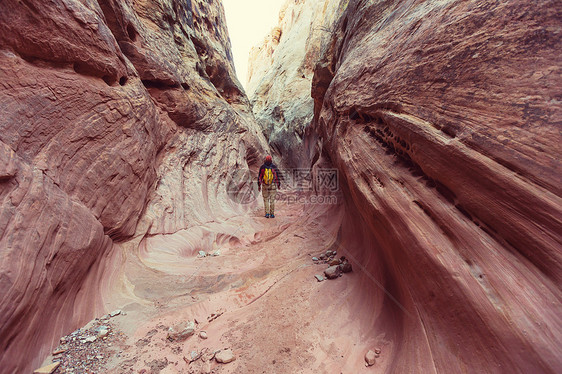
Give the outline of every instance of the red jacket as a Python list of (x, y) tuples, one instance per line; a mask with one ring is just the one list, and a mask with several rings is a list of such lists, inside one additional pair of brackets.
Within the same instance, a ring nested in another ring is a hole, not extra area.
[(258, 178), (258, 185), (260, 188), (263, 183), (263, 179), (266, 167), (272, 169), (273, 175), (273, 179), (272, 183), (276, 184), (278, 188), (280, 188), (280, 184), (279, 171), (276, 165), (272, 163), (268, 164), (264, 163), (260, 168)]

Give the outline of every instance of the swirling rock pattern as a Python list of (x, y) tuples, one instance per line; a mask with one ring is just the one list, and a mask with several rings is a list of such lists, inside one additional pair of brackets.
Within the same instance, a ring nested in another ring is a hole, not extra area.
[(0, 16), (0, 159), (0, 283), (0, 365), (8, 372), (23, 372), (35, 367), (60, 337), (105, 311), (103, 273), (115, 264), (108, 263), (117, 242), (122, 243), (146, 234), (171, 233), (241, 208), (228, 201), (224, 179), (230, 169), (247, 169), (267, 146), (254, 120), (245, 95), (235, 76), (222, 4), (203, 1), (84, 1), (58, 0), (50, 1), (3, 1)]
[(374, 275), (389, 293), (367, 287), (365, 292), (382, 303), (373, 308), (373, 335), (383, 334), (392, 341), (392, 359), (380, 369), (387, 372), (473, 372), (557, 372), (561, 370), (562, 316), (560, 310), (562, 271), (562, 222), (560, 128), (562, 108), (557, 98), (562, 81), (559, 68), (560, 13), (555, 1), (437, 1), (431, 2), (399, 1), (370, 2), (350, 0), (334, 29), (333, 36), (316, 67), (312, 91), (315, 102), (314, 125), (320, 135), (323, 149), (340, 171), (348, 206), (347, 218), (342, 227), (341, 240), (367, 272)]

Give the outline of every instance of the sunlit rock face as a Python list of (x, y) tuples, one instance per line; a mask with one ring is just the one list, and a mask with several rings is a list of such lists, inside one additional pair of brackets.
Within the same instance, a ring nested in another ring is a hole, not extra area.
[(322, 43), (330, 38), (331, 32), (338, 10), (339, 1), (333, 0), (326, 1), (314, 0), (288, 0), (283, 6), (279, 15), (279, 22), (265, 38), (263, 42), (251, 50), (249, 60), (247, 92), (253, 107), (253, 111), (259, 124), (268, 138), (271, 146), (283, 159), (284, 163), (291, 166), (304, 166), (310, 163), (309, 156), (302, 145), (305, 132), (313, 118), (313, 101), (310, 94), (313, 69), (319, 57)]
[(560, 312), (562, 269), (561, 131), (562, 107), (559, 102), (561, 22), (557, 1), (426, 1), (349, 1), (315, 69), (312, 89), (315, 105), (314, 127), (320, 135), (322, 150), (340, 171), (340, 185), (346, 194), (347, 217), (341, 229), (341, 244), (381, 288), (366, 282), (365, 298), (379, 301), (373, 304), (373, 326), (371, 332), (392, 349), (392, 358), (377, 365), (381, 372), (424, 372), (553, 373), (562, 371), (562, 316)]
[(202, 1), (50, 1), (3, 1), (0, 18), (0, 260), (0, 367), (7, 372), (25, 372), (37, 365), (60, 337), (107, 310), (102, 296), (107, 285), (104, 276), (115, 264), (109, 261), (115, 245), (147, 234), (171, 233), (191, 225), (228, 216), (232, 211), (249, 209), (232, 203), (227, 197), (225, 177), (238, 169), (247, 170), (266, 145), (253, 119), (246, 97), (234, 74), (222, 3)]

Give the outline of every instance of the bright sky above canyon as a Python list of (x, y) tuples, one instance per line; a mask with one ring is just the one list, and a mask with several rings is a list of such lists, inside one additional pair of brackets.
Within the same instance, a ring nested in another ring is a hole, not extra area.
[(287, 0), (223, 0), (227, 21), (227, 25), (230, 37), (236, 70), (239, 81), (245, 86), (246, 82), (249, 50), (255, 45), (262, 41), (267, 33), (278, 24), (278, 15), (281, 5)]

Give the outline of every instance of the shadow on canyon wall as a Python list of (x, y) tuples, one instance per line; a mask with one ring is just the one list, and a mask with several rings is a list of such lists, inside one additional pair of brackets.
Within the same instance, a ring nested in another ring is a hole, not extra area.
[[(280, 24), (254, 53), (262, 56), (273, 71), (254, 63), (255, 74), (250, 75), (250, 100), (257, 118), (269, 117), (272, 147), (284, 154), (296, 144), (303, 145), (293, 162), (326, 160), (339, 170), (346, 212), (340, 232), (340, 244), (380, 286), (366, 282), (365, 293), (383, 301), (384, 307), (373, 311), (375, 324), (393, 338), (393, 360), (385, 370), (389, 372), (467, 372), (558, 372), (561, 368), (562, 317), (560, 311), (562, 271), (562, 224), (560, 126), (562, 117), (558, 88), (562, 82), (559, 69), (560, 11), (552, 0), (530, 4), (524, 1), (370, 1), (352, 0), (339, 2), (292, 1), (281, 18)], [(289, 127), (306, 95), (295, 97), (296, 87), (309, 78), (314, 105), (312, 122)], [(306, 12), (312, 9), (335, 22), (321, 24)], [(308, 38), (299, 38), (305, 49), (290, 50), (294, 35), (308, 34)], [(297, 68), (309, 73), (310, 55), (314, 56), (314, 76), (295, 74)], [(293, 57), (286, 72), (286, 55)], [(295, 141), (293, 134), (306, 134)]]
[(234, 204), (228, 199), (224, 180), (233, 168), (249, 170), (268, 146), (253, 118), (243, 89), (235, 77), (223, 8), (221, 2), (191, 1), (183, 2), (51, 1), (3, 1), (0, 16), (0, 67), (2, 78), (0, 96), (0, 245), (1, 251), (0, 274), (0, 366), (7, 372), (27, 371), (40, 363), (61, 336), (106, 311), (107, 280), (117, 243), (137, 243), (145, 235), (174, 232), (200, 222), (224, 218), (249, 208)]
[[(209, 222), (248, 215), (257, 204), (238, 204), (227, 195), (227, 181), (233, 170), (254, 171), (270, 144), (287, 167), (337, 167), (343, 201), (338, 208), (342, 221), (334, 248), (348, 256), (362, 276), (355, 291), (355, 307), (370, 334), (384, 337), (391, 358), (377, 368), (382, 372), (559, 372), (562, 368), (562, 316), (560, 312), (562, 269), (561, 137), (560, 10), (557, 1), (442, 0), (438, 1), (290, 0), (282, 10), (279, 25), (252, 54), (249, 100), (235, 77), (222, 3), (218, 1), (54, 1), (50, 2), (5, 0), (0, 13), (0, 219), (0, 364), (7, 372), (22, 372), (38, 365), (61, 336), (108, 310), (116, 282), (112, 277), (124, 256), (148, 257), (146, 242)], [(222, 235), (207, 233), (220, 242)]]

